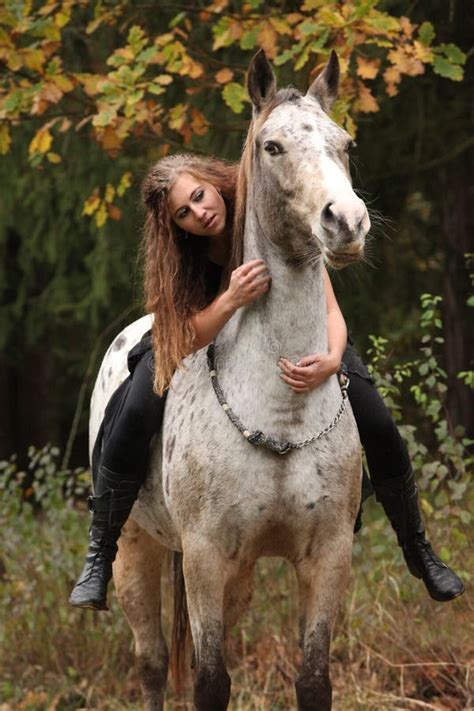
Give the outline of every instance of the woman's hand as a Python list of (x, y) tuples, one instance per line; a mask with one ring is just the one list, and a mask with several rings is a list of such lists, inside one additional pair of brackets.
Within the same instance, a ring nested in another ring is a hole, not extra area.
[(262, 259), (254, 259), (240, 266), (232, 272), (228, 288), (225, 293), (228, 300), (234, 310), (255, 301), (266, 293), (270, 286), (271, 278), (268, 273), (268, 267)]
[(332, 375), (338, 372), (340, 365), (340, 359), (332, 354), (313, 354), (300, 359), (296, 365), (282, 356), (278, 362), (281, 371), (280, 376), (289, 386), (294, 392), (301, 393), (308, 392), (321, 384)]

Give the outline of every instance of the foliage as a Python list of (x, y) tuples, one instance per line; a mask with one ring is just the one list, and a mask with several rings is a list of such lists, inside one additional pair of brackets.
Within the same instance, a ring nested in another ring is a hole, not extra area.
[[(445, 543), (440, 551), (446, 562), (450, 560), (452, 547), (461, 550), (468, 546), (467, 530), (472, 522), (472, 515), (467, 504), (471, 481), (469, 475), (474, 459), (470, 451), (474, 442), (465, 436), (465, 430), (463, 426), (452, 427), (446, 405), (447, 383), (447, 372), (439, 365), (438, 352), (444, 341), (442, 334), (441, 297), (423, 293), (421, 297), (421, 310), (420, 325), (421, 333), (420, 356), (410, 362), (390, 364), (387, 352), (388, 339), (371, 336), (372, 347), (368, 350), (371, 357), (370, 370), (388, 406), (399, 421), (403, 421), (400, 402), (402, 386), (408, 383), (410, 392), (420, 410), (420, 421), (431, 425), (427, 439), (428, 446), (422, 442), (413, 425), (401, 425), (400, 429), (406, 438), (414, 470), (418, 475), (418, 480), (421, 490), (430, 494), (432, 504), (426, 497), (422, 501), (424, 512), (440, 522), (449, 517), (451, 522)], [(465, 577), (471, 579), (466, 570)]]
[[(111, 157), (117, 156), (132, 139), (159, 138), (162, 156), (179, 140), (190, 146), (194, 138), (206, 135), (214, 122), (218, 96), (234, 113), (241, 113), (248, 98), (244, 86), (245, 54), (262, 47), (278, 67), (290, 62), (298, 84), (308, 77), (301, 72), (311, 64), (311, 76), (323, 64), (332, 48), (338, 51), (342, 70), (341, 97), (334, 114), (355, 135), (357, 115), (379, 111), (376, 94), (396, 95), (402, 77), (422, 75), (428, 65), (439, 75), (460, 82), (466, 55), (452, 43), (434, 44), (435, 29), (428, 20), (418, 25), (405, 16), (397, 17), (380, 8), (379, 0), (360, 0), (345, 2), (310, 0), (300, 3), (297, 11), (285, 12), (269, 3), (243, 3), (236, 12), (228, 0), (218, 0), (199, 7), (188, 1), (176, 16), (165, 8), (161, 19), (128, 1), (83, 4), (77, 0), (49, 1), (45, 3), (5, 2), (0, 12), (0, 57), (7, 67), (0, 87), (0, 152), (6, 154), (11, 149), (11, 132), (24, 125), (31, 125), (28, 152), (31, 165), (58, 164), (66, 157), (60, 147), (65, 136), (80, 132), (85, 138), (93, 137)], [(119, 219), (119, 209), (108, 199), (100, 201), (95, 189), (84, 208), (84, 214), (96, 214), (97, 226), (102, 226), (108, 217)]]

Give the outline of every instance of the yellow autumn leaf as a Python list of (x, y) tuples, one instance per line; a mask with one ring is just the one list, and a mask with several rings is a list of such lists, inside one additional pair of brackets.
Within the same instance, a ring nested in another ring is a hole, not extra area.
[(52, 144), (53, 139), (51, 134), (48, 129), (42, 129), (39, 129), (32, 140), (29, 147), (29, 154), (31, 155), (37, 153), (43, 154), (48, 152)]
[(292, 30), (287, 19), (283, 17), (279, 17), (275, 16), (276, 17), (269, 17), (269, 21), (278, 34), (287, 35), (292, 35)]
[(411, 76), (415, 76), (424, 73), (424, 68), (422, 62), (415, 57), (408, 54), (413, 50), (405, 44), (403, 48), (399, 46), (395, 49), (389, 51), (387, 56), (390, 61), (398, 70), (401, 74), (405, 74)]
[(104, 198), (106, 203), (112, 203), (115, 196), (115, 188), (112, 184), (108, 183), (106, 187), (105, 194), (105, 198)]
[(117, 196), (122, 197), (126, 191), (132, 184), (132, 174), (129, 170), (123, 174), (117, 187)]
[(192, 116), (191, 127), (193, 132), (197, 135), (201, 136), (205, 135), (208, 131), (209, 123), (204, 116), (200, 111), (193, 107), (191, 111)]
[(277, 41), (278, 37), (275, 31), (269, 22), (264, 22), (257, 36), (259, 46), (264, 49), (269, 58), (274, 58), (278, 52)]
[(411, 38), (414, 31), (415, 27), (407, 17), (403, 16), (401, 17), (400, 18), (400, 25), (403, 32), (408, 38)]
[(223, 68), (223, 69), (216, 73), (215, 78), (218, 83), (223, 84), (227, 83), (233, 79), (234, 74), (231, 70), (227, 68)]
[(48, 152), (47, 154), (47, 158), (49, 162), (55, 164), (59, 164), (62, 160), (61, 156), (59, 154), (52, 152)]
[(42, 71), (46, 58), (44, 52), (40, 50), (30, 49), (26, 49), (23, 54), (24, 58), (25, 66), (31, 70), (39, 73)]
[(358, 82), (358, 97), (355, 102), (355, 108), (362, 113), (366, 113), (377, 112), (379, 109), (378, 103), (370, 90), (366, 85), (361, 82)]
[(380, 65), (380, 60), (369, 60), (359, 56), (356, 58), (357, 64), (357, 73), (361, 78), (366, 79), (374, 79), (377, 75)]
[(431, 48), (423, 44), (420, 41), (416, 40), (414, 42), (414, 56), (419, 60), (424, 63), (428, 63), (433, 61), (434, 55)]
[(107, 220), (108, 215), (106, 203), (102, 200), (95, 216), (96, 225), (100, 228), (104, 225)]
[(0, 154), (4, 155), (8, 153), (11, 143), (11, 138), (9, 128), (5, 123), (0, 126)]
[(83, 208), (82, 215), (92, 216), (95, 213), (101, 203), (97, 188), (92, 194), (85, 202)]
[(391, 66), (384, 71), (383, 74), (384, 81), (386, 82), (386, 90), (388, 95), (392, 97), (398, 94), (398, 85), (401, 79), (401, 74), (397, 67)]

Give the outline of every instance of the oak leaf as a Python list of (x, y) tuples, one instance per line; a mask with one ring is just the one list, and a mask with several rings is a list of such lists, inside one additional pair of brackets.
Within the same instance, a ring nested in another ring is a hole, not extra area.
[(379, 109), (378, 103), (370, 90), (363, 82), (358, 82), (358, 97), (354, 103), (356, 109), (362, 113), (366, 113), (377, 112)]
[(278, 48), (277, 45), (277, 35), (275, 31), (269, 22), (264, 22), (260, 30), (257, 35), (259, 46), (264, 49), (268, 57), (272, 59), (276, 56)]
[(11, 138), (9, 128), (6, 124), (0, 124), (0, 154), (3, 155), (7, 154), (9, 151), (11, 143)]
[(377, 76), (380, 65), (380, 60), (368, 60), (363, 57), (359, 56), (356, 58), (357, 64), (357, 73), (361, 78), (366, 79), (373, 79)]
[(215, 76), (216, 81), (220, 84), (225, 84), (232, 80), (232, 79), (234, 75), (233, 71), (228, 68), (224, 68), (217, 72)]
[(32, 155), (36, 153), (44, 154), (48, 152), (52, 144), (53, 139), (51, 134), (48, 129), (44, 129), (44, 127), (37, 131), (29, 146), (29, 154)]

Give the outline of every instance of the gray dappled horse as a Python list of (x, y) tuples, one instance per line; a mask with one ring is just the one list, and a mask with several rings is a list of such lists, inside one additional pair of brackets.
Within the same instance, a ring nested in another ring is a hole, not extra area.
[[(182, 551), (186, 598), (194, 648), (195, 704), (199, 711), (219, 711), (227, 708), (231, 685), (224, 658), (224, 637), (250, 599), (255, 561), (262, 556), (282, 556), (294, 565), (299, 586), (303, 663), (295, 684), (299, 710), (330, 710), (329, 647), (336, 611), (349, 576), (354, 523), (360, 500), (361, 449), (353, 414), (343, 398), (336, 375), (307, 394), (296, 394), (279, 378), (278, 356), (297, 357), (327, 350), (327, 321), (321, 257), (337, 268), (360, 258), (370, 224), (366, 208), (352, 190), (347, 153), (352, 138), (326, 114), (337, 95), (339, 67), (335, 53), (304, 96), (293, 87), (277, 91), (273, 73), (263, 52), (257, 53), (249, 69), (248, 87), (253, 106), (253, 118), (242, 158), (238, 194), (243, 235), (243, 261), (264, 258), (272, 277), (272, 287), (263, 298), (237, 311), (215, 340), (214, 361), (205, 348), (186, 358), (187, 371), (176, 371), (166, 405), (163, 430), (154, 440), (151, 470), (120, 541), (114, 576), (119, 599), (134, 634), (142, 686), (148, 710), (162, 710), (169, 658), (160, 620), (160, 575), (166, 550)], [(150, 326), (150, 317), (144, 317), (124, 330), (113, 343), (104, 359), (93, 395), (91, 425), (92, 447), (109, 397), (126, 375), (126, 354)]]

